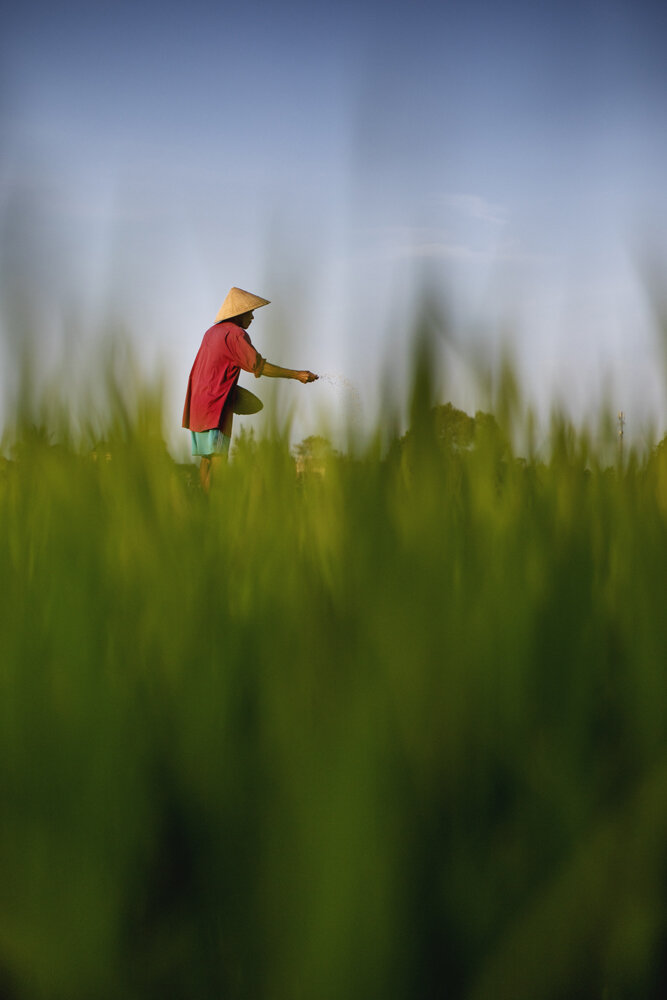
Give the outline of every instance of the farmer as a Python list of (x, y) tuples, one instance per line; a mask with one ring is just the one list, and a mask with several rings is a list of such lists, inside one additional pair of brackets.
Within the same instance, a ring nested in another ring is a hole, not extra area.
[[(210, 489), (212, 471), (216, 463), (226, 458), (230, 445), (236, 388), (241, 369), (254, 374), (256, 378), (262, 376), (295, 379), (305, 384), (316, 380), (318, 376), (309, 371), (282, 368), (267, 361), (255, 350), (246, 331), (252, 322), (254, 310), (268, 304), (270, 301), (233, 286), (219, 311), (214, 325), (205, 333), (190, 374), (183, 415), (182, 426), (191, 430), (192, 455), (201, 457), (200, 480), (205, 493)], [(257, 405), (252, 413), (261, 408), (261, 403), (253, 397)]]

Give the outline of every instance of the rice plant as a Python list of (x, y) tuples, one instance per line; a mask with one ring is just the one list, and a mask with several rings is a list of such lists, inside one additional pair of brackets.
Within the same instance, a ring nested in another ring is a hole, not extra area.
[(173, 997), (290, 1000), (358, 998), (469, 998), (658, 997), (663, 995), (667, 795), (667, 620), (663, 607), (667, 558), (667, 456), (664, 448), (611, 467), (591, 437), (556, 416), (548, 455), (514, 455), (507, 427), (481, 415), (455, 439), (446, 435), (419, 362), (416, 366), (410, 432), (387, 451), (357, 449), (354, 457), (325, 448), (315, 469), (297, 468), (285, 433), (242, 437), (207, 498), (189, 468), (176, 465), (162, 443), (160, 398), (142, 389), (130, 403), (115, 392), (93, 430), (53, 434), (68, 425), (65, 403), (41, 425), (25, 413), (9, 437), (0, 473), (0, 570), (5, 586), (0, 611), (0, 994), (4, 1000)]

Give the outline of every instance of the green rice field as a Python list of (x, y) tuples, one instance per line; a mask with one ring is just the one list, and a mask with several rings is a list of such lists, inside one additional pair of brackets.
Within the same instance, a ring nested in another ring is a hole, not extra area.
[(496, 420), (476, 418), (461, 439), (439, 424), (423, 371), (416, 367), (409, 434), (388, 449), (368, 444), (297, 469), (284, 428), (260, 438), (243, 433), (208, 497), (199, 490), (196, 466), (175, 464), (162, 442), (164, 413), (151, 391), (113, 395), (94, 428), (70, 429), (64, 404), (38, 419), (38, 406), (6, 431), (0, 471), (0, 996), (4, 1000), (353, 1000), (564, 1000), (662, 997), (667, 986), (667, 446), (618, 455), (612, 419), (611, 444), (555, 416), (546, 452), (517, 455), (510, 446), (522, 407), (499, 404)]

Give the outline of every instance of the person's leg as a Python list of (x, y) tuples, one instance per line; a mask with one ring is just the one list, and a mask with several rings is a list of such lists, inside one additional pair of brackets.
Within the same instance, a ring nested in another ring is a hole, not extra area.
[(201, 457), (199, 472), (202, 490), (208, 494), (211, 488), (211, 483), (215, 477), (214, 469), (227, 460), (230, 443), (230, 437), (224, 434), (221, 430), (216, 428), (201, 432), (191, 432), (192, 442), (192, 455)]
[(227, 462), (227, 452), (223, 453), (217, 453), (210, 456), (209, 487), (217, 478), (220, 467)]
[(202, 488), (205, 493), (208, 493), (210, 489), (211, 475), (211, 456), (203, 456), (201, 459), (199, 471), (200, 475), (200, 481)]

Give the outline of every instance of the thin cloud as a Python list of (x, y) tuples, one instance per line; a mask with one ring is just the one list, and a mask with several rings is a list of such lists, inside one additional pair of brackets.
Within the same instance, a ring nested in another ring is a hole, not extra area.
[(464, 244), (439, 241), (415, 242), (395, 246), (394, 251), (397, 257), (468, 261), (484, 259), (488, 256), (486, 252), (478, 250)]
[(369, 228), (357, 231), (359, 240), (358, 251), (364, 257), (407, 260), (412, 259), (449, 261), (472, 265), (541, 265), (553, 259), (547, 255), (525, 248), (516, 238), (499, 239), (497, 234), (493, 236), (480, 234), (478, 240), (467, 239), (465, 234), (458, 234), (445, 227), (433, 226), (387, 226)]
[(443, 241), (429, 241), (402, 245), (395, 248), (396, 256), (489, 263), (535, 263), (548, 259), (541, 255), (523, 252), (515, 242), (509, 242), (488, 248), (474, 247), (467, 244)]
[(420, 227), (398, 226), (396, 227), (383, 227), (366, 231), (366, 236), (375, 250), (392, 258), (406, 259), (410, 258), (433, 259), (468, 260), (482, 259), (486, 253), (454, 239), (445, 230), (435, 227)]
[(505, 206), (491, 202), (480, 196), (468, 194), (448, 194), (442, 200), (444, 205), (469, 218), (494, 225), (503, 225), (507, 222), (509, 213)]
[(515, 240), (495, 241), (488, 245), (474, 245), (467, 241), (454, 239), (451, 234), (444, 230), (421, 228), (398, 227), (394, 229), (387, 228), (381, 232), (380, 243), (391, 256), (402, 258), (436, 259), (466, 262), (495, 263), (521, 263), (535, 262), (543, 258), (533, 253), (526, 252)]

